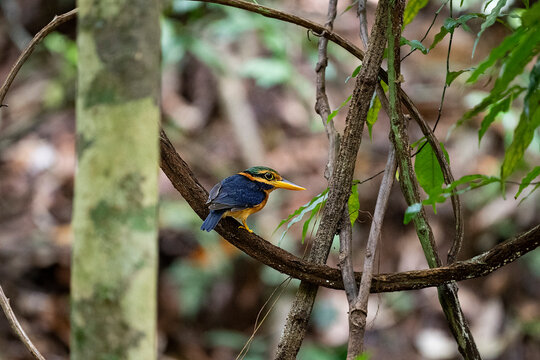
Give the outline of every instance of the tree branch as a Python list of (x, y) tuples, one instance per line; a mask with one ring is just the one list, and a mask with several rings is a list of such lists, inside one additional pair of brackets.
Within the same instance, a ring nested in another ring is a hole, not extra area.
[[(432, 269), (416, 270), (399, 273), (374, 275), (371, 289), (371, 293), (387, 292), (409, 290), (438, 286), (452, 281), (458, 281), (485, 276), (540, 246), (540, 225), (499, 244), (490, 250), (471, 259), (457, 262), (449, 266), (445, 266)], [(281, 272), (301, 280), (320, 286), (336, 289), (344, 289), (340, 270), (323, 265), (312, 264), (274, 245), (257, 235), (238, 230), (238, 222), (225, 217), (216, 227), (216, 231), (230, 243), (256, 260)], [(203, 219), (209, 214), (205, 204), (208, 194), (196, 178), (189, 167), (176, 151), (164, 132), (161, 130), (161, 168), (174, 186), (197, 214)], [(354, 276), (359, 283), (362, 273), (357, 272)]]
[[(389, 54), (388, 59), (389, 91), (391, 114), (391, 139), (395, 146), (401, 177), (400, 183), (404, 197), (409, 205), (420, 201), (419, 187), (411, 163), (409, 142), (406, 123), (402, 113), (399, 99), (400, 77), (400, 39), (403, 20), (404, 0), (396, 0), (389, 9), (388, 25), (387, 29)], [(479, 353), (460, 305), (457, 295), (457, 284), (453, 282), (437, 287), (439, 300), (451, 331), (455, 337), (460, 353), (467, 359), (480, 359)], [(433, 233), (423, 207), (420, 212), (413, 218), (415, 228), (429, 266), (433, 268), (441, 266), (441, 261), (436, 246)]]
[[(330, 113), (330, 106), (326, 92), (325, 71), (328, 63), (327, 48), (328, 38), (321, 36), (318, 42), (318, 61), (315, 68), (316, 76), (316, 99), (315, 110), (320, 116), (328, 138), (329, 144), (329, 152), (327, 164), (325, 170), (325, 178), (329, 180), (334, 169), (335, 162), (339, 148), (339, 144), (340, 138), (338, 133), (335, 128), (333, 120), (328, 121)], [(325, 24), (326, 29), (331, 31), (333, 27), (333, 23), (336, 15), (337, 0), (330, 0), (328, 5), (327, 20)]]
[[(260, 5), (240, 0), (194, 0), (204, 2), (220, 4), (237, 8), (260, 14), (267, 17), (294, 24), (305, 28), (328, 39), (349, 52), (360, 60), (364, 59), (364, 52), (347, 39), (321, 25), (307, 19), (267, 7)], [(450, 184), (454, 181), (449, 164), (447, 162), (439, 142), (430, 128), (408, 95), (399, 87), (399, 94), (400, 100), (405, 106), (414, 120), (418, 124), (434, 151), (442, 170), (444, 179), (446, 184)], [(448, 255), (448, 265), (456, 260), (462, 244), (464, 234), (463, 217), (459, 197), (455, 192), (451, 197), (451, 201), (454, 213), (455, 227), (454, 239)], [(388, 84), (388, 73), (382, 69), (379, 69), (379, 78)], [(359, 1), (358, 16), (364, 16), (365, 8), (362, 10)], [(361, 35), (363, 39), (365, 35)]]
[(21, 68), (33, 51), (36, 45), (40, 43), (47, 35), (53, 31), (60, 25), (76, 17), (78, 9), (76, 8), (66, 13), (57, 16), (34, 36), (31, 42), (27, 46), (19, 57), (14, 65), (11, 69), (4, 83), (0, 89), (0, 104), (3, 104), (4, 99), (15, 77)]
[(32, 355), (34, 359), (45, 360), (45, 359), (31, 341), (20, 324), (15, 315), (10, 305), (9, 300), (6, 296), (1, 286), (0, 287), (0, 304), (7, 319), (12, 329)]

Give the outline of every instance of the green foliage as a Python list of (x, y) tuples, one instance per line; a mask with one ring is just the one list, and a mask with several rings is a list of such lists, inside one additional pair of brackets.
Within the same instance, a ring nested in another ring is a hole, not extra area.
[(378, 115), (381, 108), (381, 102), (375, 92), (372, 97), (366, 120), (370, 139), (372, 139), (372, 129), (374, 124), (375, 124), (378, 119)]
[[(459, 125), (482, 112), (487, 111), (479, 129), (479, 140), (481, 140), (490, 125), (494, 122), (498, 115), (508, 111), (516, 99), (526, 90), (523, 100), (523, 110), (513, 134), (513, 138), (505, 153), (505, 157), (501, 166), (501, 187), (504, 192), (505, 180), (514, 172), (522, 161), (525, 151), (533, 140), (534, 133), (540, 125), (540, 114), (539, 110), (540, 96), (540, 61), (539, 59), (528, 76), (529, 80), (527, 88), (523, 87), (527, 66), (540, 52), (540, 3), (537, 2), (527, 10), (520, 12), (521, 25), (512, 33), (503, 40), (499, 46), (492, 50), (490, 54), (472, 73), (467, 82), (474, 83), (489, 70), (493, 71), (500, 69), (490, 93), (476, 106), (464, 114), (457, 124)], [(506, 1), (500, 0), (483, 25), (480, 34), (495, 21)]]
[(411, 0), (409, 1), (408, 1), (404, 11), (403, 18), (403, 27), (404, 27), (410, 23), (416, 16), (420, 10), (428, 4), (429, 0)]
[(400, 42), (400, 46), (406, 45), (410, 45), (411, 50), (419, 50), (424, 54), (426, 54), (430, 51), (418, 40), (409, 40), (403, 37), (401, 37)]
[(358, 184), (354, 184), (351, 189), (351, 193), (348, 200), (348, 209), (351, 225), (354, 225), (354, 223), (358, 217), (359, 213), (360, 206), (358, 194)]
[[(540, 166), (537, 166), (533, 169), (523, 178), (515, 197), (517, 199), (524, 189), (530, 185), (532, 181), (533, 180), (539, 176), (540, 176)], [(533, 189), (524, 199), (531, 195), (533, 191), (534, 191), (540, 187), (540, 183), (538, 183)]]
[(454, 80), (462, 74), (471, 70), (472, 69), (462, 69), (464, 70), (455, 71), (451, 71), (446, 74), (446, 81), (445, 81), (447, 86), (450, 86)]
[[(328, 196), (328, 188), (314, 197), (307, 203), (301, 206), (297, 209), (285, 219), (280, 222), (274, 231), (274, 233), (285, 224), (287, 224), (287, 226), (280, 237), (280, 242), (281, 242), (291, 226), (301, 221), (306, 214), (310, 214), (306, 221), (304, 221), (302, 229), (302, 243), (304, 243), (305, 239), (313, 220), (319, 213), (326, 203)], [(354, 183), (351, 188), (351, 193), (348, 200), (348, 208), (351, 224), (352, 226), (358, 217), (360, 206), (358, 195), (358, 183)]]
[(436, 34), (432, 43), (429, 48), (431, 51), (439, 42), (443, 40), (446, 35), (453, 32), (456, 28), (461, 27), (466, 31), (471, 32), (471, 30), (467, 24), (467, 22), (471, 20), (476, 18), (483, 17), (483, 14), (471, 13), (469, 14), (465, 14), (456, 19), (452, 18), (447, 18), (444, 23), (441, 27), (439, 33)]
[(331, 112), (331, 113), (328, 117), (327, 122), (330, 122), (339, 112), (344, 106), (346, 106), (351, 99), (352, 97), (352, 93), (346, 100), (342, 102), (340, 106), (335, 110)]
[(286, 223), (288, 223), (286, 229), (282, 234), (279, 241), (283, 239), (286, 234), (291, 226), (301, 221), (304, 216), (309, 212), (311, 212), (310, 216), (303, 226), (302, 237), (302, 243), (304, 242), (309, 226), (309, 225), (316, 214), (320, 211), (321, 207), (325, 205), (328, 195), (328, 188), (313, 198), (307, 203), (301, 206), (297, 209), (285, 219), (281, 221), (274, 231), (274, 233), (282, 226)]
[(346, 78), (345, 83), (347, 83), (351, 78), (355, 78), (357, 76), (361, 69), (362, 65), (360, 65), (356, 67), (353, 71), (351, 75)]
[[(492, 26), (500, 15), (502, 8), (506, 5), (507, 1), (508, 0), (499, 0), (496, 5), (492, 10), (490, 14), (486, 17), (486, 20), (482, 23), (481, 28), (481, 29), (477, 35), (477, 37), (474, 44), (472, 52), (472, 56), (474, 57), (475, 50), (479, 42), (480, 38), (482, 34), (488, 27)], [(489, 4), (486, 4), (486, 8), (487, 6)]]
[(478, 141), (480, 142), (483, 136), (489, 127), (495, 120), (500, 113), (503, 113), (509, 110), (514, 98), (514, 94), (510, 92), (510, 95), (502, 98), (503, 99), (499, 101), (490, 106), (489, 112), (486, 117), (482, 121), (480, 129), (478, 133)]
[[(431, 198), (435, 198), (441, 193), (444, 180), (443, 174), (435, 153), (430, 144), (425, 141), (419, 144), (421, 149), (421, 151), (416, 155), (414, 167), (417, 178), (420, 185), (428, 195)], [(449, 156), (441, 143), (441, 146), (445, 154), (447, 161), (449, 161)], [(433, 208), (436, 212), (435, 203), (433, 203)]]
[(449, 186), (441, 187), (440, 190), (433, 191), (435, 197), (429, 197), (420, 203), (416, 203), (409, 206), (405, 212), (404, 223), (406, 224), (412, 220), (421, 209), (422, 205), (429, 205), (433, 206), (437, 203), (444, 203), (452, 194), (455, 191), (458, 195), (480, 187), (482, 187), (494, 183), (501, 183), (501, 178), (477, 174), (473, 175), (467, 175), (451, 183)]

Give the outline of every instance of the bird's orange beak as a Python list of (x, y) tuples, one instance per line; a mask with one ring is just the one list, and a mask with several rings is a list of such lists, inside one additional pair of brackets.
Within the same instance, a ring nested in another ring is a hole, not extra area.
[(276, 181), (275, 180), (272, 184), (277, 188), (281, 188), (291, 190), (297, 190), (295, 191), (302, 190), (306, 190), (305, 188), (297, 185), (287, 180), (283, 179), (282, 180)]

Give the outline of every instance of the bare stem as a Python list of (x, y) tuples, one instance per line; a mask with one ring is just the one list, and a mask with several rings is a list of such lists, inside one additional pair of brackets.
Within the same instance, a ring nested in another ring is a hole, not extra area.
[(0, 90), (0, 104), (3, 104), (4, 99), (15, 77), (34, 49), (48, 34), (56, 29), (60, 25), (76, 17), (78, 9), (74, 9), (62, 15), (55, 16), (55, 18), (36, 34), (32, 40), (24, 50), (10, 71)]
[(0, 304), (7, 319), (12, 329), (23, 343), (32, 355), (34, 359), (45, 360), (45, 359), (31, 341), (20, 324), (15, 315), (10, 305), (9, 300), (6, 296), (1, 286), (0, 287)]

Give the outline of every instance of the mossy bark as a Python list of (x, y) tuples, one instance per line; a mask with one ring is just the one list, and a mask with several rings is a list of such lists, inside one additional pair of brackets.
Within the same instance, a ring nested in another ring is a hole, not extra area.
[(75, 237), (73, 252), (71, 304), (71, 359), (156, 359), (157, 205), (157, 184), (158, 168), (160, 52), (159, 2), (155, 0), (79, 0), (78, 46), (79, 58), (77, 107), (77, 142), (78, 170), (76, 175), (73, 225)]

